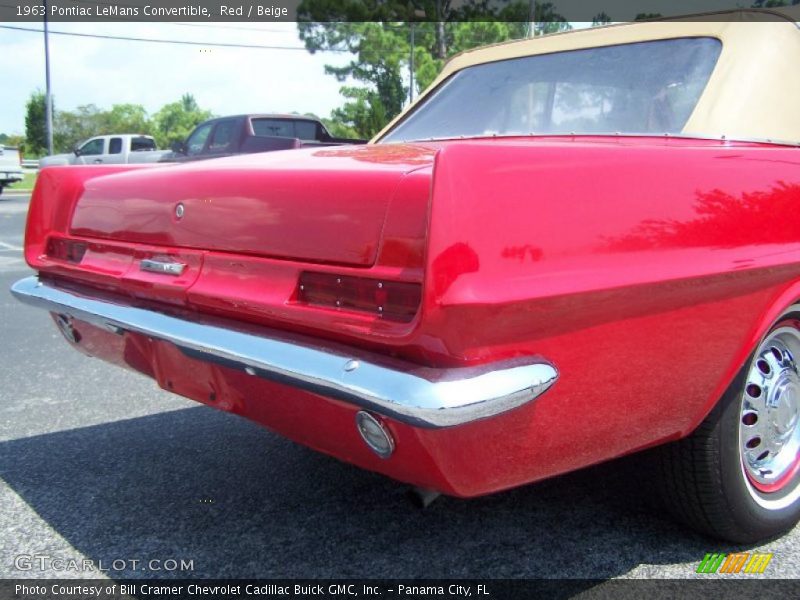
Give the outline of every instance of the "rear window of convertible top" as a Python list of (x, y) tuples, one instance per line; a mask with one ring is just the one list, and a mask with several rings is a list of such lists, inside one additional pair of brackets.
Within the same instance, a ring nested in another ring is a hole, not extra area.
[(592, 133), (679, 133), (691, 115), (717, 62), (722, 45), (718, 39), (701, 37), (672, 39), (593, 48), (516, 58), (471, 66), (458, 71), (441, 84), (425, 101), (383, 138), (382, 142), (501, 135)]

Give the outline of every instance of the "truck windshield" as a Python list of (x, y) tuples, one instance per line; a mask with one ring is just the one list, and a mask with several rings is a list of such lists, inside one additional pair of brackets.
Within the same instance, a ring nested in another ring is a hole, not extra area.
[(707, 83), (721, 51), (721, 43), (715, 38), (680, 38), (577, 50), (505, 60), (468, 67), (455, 73), (445, 81), (420, 105), (383, 138), (380, 142), (397, 142), (428, 139), (506, 135), (591, 133), (678, 133), (683, 129)]

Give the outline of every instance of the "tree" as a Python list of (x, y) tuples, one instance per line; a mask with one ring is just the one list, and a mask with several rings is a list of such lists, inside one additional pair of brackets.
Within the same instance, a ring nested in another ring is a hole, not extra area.
[(113, 105), (110, 110), (103, 110), (92, 104), (78, 106), (74, 111), (58, 111), (55, 116), (54, 125), (54, 145), (56, 150), (62, 152), (69, 151), (85, 140), (93, 136), (114, 133), (138, 133), (149, 134), (153, 127), (145, 109), (141, 105), (131, 104)]
[(104, 113), (102, 119), (104, 128), (109, 132), (151, 134), (153, 125), (146, 111), (143, 106), (136, 104), (119, 104), (112, 106), (111, 110)]
[(59, 111), (55, 114), (54, 127), (54, 146), (57, 152), (68, 152), (81, 142), (93, 136), (113, 132), (105, 129), (105, 122), (104, 113), (94, 103), (77, 107), (74, 111)]
[[(179, 101), (164, 106), (151, 118), (143, 106), (136, 104), (115, 104), (108, 110), (100, 108), (93, 104), (82, 105), (71, 111), (57, 111), (54, 115), (54, 149), (58, 152), (69, 152), (78, 144), (94, 136), (107, 134), (140, 133), (154, 136), (161, 147), (167, 147), (171, 141), (184, 139), (196, 125), (212, 116), (209, 111), (201, 110), (192, 94), (184, 94)], [(44, 94), (38, 90), (31, 95), (27, 105), (25, 147), (26, 152), (34, 156), (46, 153), (46, 138), (44, 122)]]
[[(418, 90), (423, 90), (429, 86), (439, 74), (447, 59), (454, 54), (482, 46), (526, 37), (534, 31), (528, 22), (521, 20), (511, 21), (485, 21), (445, 23), (445, 39), (449, 53), (445, 59), (439, 59), (431, 49), (437, 42), (432, 23), (421, 24), (421, 33), (416, 36), (421, 40), (415, 47), (415, 72)], [(504, 18), (512, 17), (516, 19), (518, 15), (514, 13), (502, 13)], [(563, 26), (570, 27), (565, 22)]]
[(0, 140), (0, 143), (10, 146), (19, 148), (24, 150), (25, 144), (25, 137), (21, 135), (15, 134), (7, 135), (3, 133), (0, 137), (5, 136), (5, 140)]
[(351, 126), (345, 124), (341, 121), (330, 118), (322, 117), (321, 120), (330, 134), (335, 137), (342, 138), (349, 138), (353, 139), (361, 137), (357, 129)]
[(353, 131), (356, 137), (371, 137), (381, 129), (387, 121), (386, 109), (377, 94), (365, 88), (347, 86), (340, 89), (341, 93), (348, 100), (343, 107), (333, 110), (331, 114), (332, 121), (339, 124), (344, 128)]
[(25, 146), (28, 153), (32, 155), (40, 156), (46, 154), (48, 148), (46, 128), (46, 110), (45, 95), (41, 90), (37, 90), (31, 94), (26, 105), (25, 128)]
[[(537, 36), (569, 30), (571, 27), (564, 17), (555, 11), (554, 4), (547, 2), (530, 2), (528, 5), (528, 20), (530, 24), (528, 30), (529, 36)], [(519, 5), (511, 4), (511, 8)]]
[(606, 12), (601, 12), (594, 16), (592, 22), (592, 26), (599, 26), (609, 24), (612, 22), (610, 17)]
[(184, 94), (179, 101), (168, 104), (155, 113), (151, 130), (159, 147), (168, 148), (173, 142), (185, 140), (196, 125), (212, 117), (212, 112), (205, 110), (201, 110), (192, 94)]
[(346, 85), (341, 88), (341, 93), (347, 100), (344, 107), (332, 113), (332, 119), (356, 130), (360, 136), (369, 137), (381, 128), (385, 119), (399, 113), (408, 94), (402, 70), (404, 58), (409, 53), (409, 45), (406, 31), (385, 23), (362, 22), (358, 23), (302, 23), (298, 25), (301, 36), (310, 52), (329, 49), (346, 50), (355, 54), (353, 60), (341, 67), (326, 66), (325, 71), (344, 83), (350, 79), (362, 83), (361, 87)]
[[(341, 67), (326, 66), (326, 71), (344, 84), (340, 91), (345, 99), (345, 104), (332, 112), (331, 119), (354, 131), (361, 137), (370, 137), (376, 133), (403, 108), (409, 96), (409, 76), (411, 23), (404, 22), (334, 23), (301, 23), (297, 24), (302, 38), (310, 52), (321, 50), (345, 50), (354, 54), (353, 60)], [(523, 22), (481, 22), (435, 23), (414, 23), (414, 60), (415, 92), (428, 86), (440, 72), (446, 59), (438, 57), (443, 47), (447, 56), (478, 46), (524, 37), (527, 24)]]
[(556, 12), (552, 3), (524, 0), (496, 4), (487, 0), (465, 0), (451, 6), (451, 0), (369, 0), (333, 3), (328, 0), (303, 0), (298, 8), (298, 27), (300, 36), (310, 52), (325, 50), (345, 51), (354, 54), (353, 60), (342, 67), (326, 67), (326, 71), (344, 84), (341, 90), (346, 104), (332, 112), (331, 118), (364, 137), (371, 137), (401, 110), (409, 97), (411, 42), (412, 27), (414, 35), (414, 66), (415, 92), (426, 87), (436, 78), (446, 59), (456, 53), (482, 45), (570, 29), (570, 24)]

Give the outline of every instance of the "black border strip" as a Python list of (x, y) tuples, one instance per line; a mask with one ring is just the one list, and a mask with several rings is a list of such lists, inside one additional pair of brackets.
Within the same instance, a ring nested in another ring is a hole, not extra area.
[[(800, 20), (800, 0), (662, 0), (491, 0), (148, 0), (0, 0), (0, 22), (41, 22), (45, 11), (50, 22), (168, 22), (172, 21), (221, 22), (285, 22), (308, 21), (375, 22), (503, 21), (508, 22), (591, 22), (595, 20), (623, 22), (652, 18), (673, 19), (689, 15), (701, 15), (696, 19), (707, 21)], [(791, 18), (781, 13), (782, 9), (795, 4)], [(786, 3), (784, 7), (771, 7), (776, 1)]]
[(0, 596), (5, 600), (82, 600), (89, 597), (98, 600), (119, 600), (135, 598), (141, 600), (292, 600), (302, 598), (324, 598), (374, 600), (523, 600), (542, 598), (553, 600), (577, 598), (581, 600), (643, 598), (649, 600), (711, 598), (740, 599), (800, 597), (800, 581), (791, 579), (765, 579), (760, 576), (733, 579), (710, 575), (706, 578), (684, 579), (504, 579), (441, 580), (437, 579), (267, 579), (255, 580), (167, 579), (64, 579), (0, 579)]

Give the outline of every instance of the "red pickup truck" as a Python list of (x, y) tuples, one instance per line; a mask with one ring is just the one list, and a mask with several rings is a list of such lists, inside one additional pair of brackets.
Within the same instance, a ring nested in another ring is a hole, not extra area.
[(672, 514), (700, 531), (731, 541), (748, 543), (785, 532), (800, 519), (800, 141), (800, 30), (791, 17), (763, 22), (754, 10), (746, 18), (618, 25), (491, 46), (454, 57), (428, 91), (366, 146), (318, 147), (171, 166), (64, 167), (42, 170), (29, 209), (24, 256), (38, 274), (13, 285), (17, 298), (50, 311), (65, 337), (77, 350), (150, 375), (164, 389), (249, 418), (312, 448), (426, 490), (464, 497), (492, 493), (649, 448), (652, 477)]
[(161, 158), (160, 162), (186, 162), (242, 154), (318, 146), (330, 146), (348, 144), (365, 144), (367, 140), (334, 137), (327, 130), (323, 123), (315, 118), (296, 115), (264, 114), (231, 116), (216, 118), (206, 121), (197, 126), (185, 141), (173, 144), (172, 152)]

